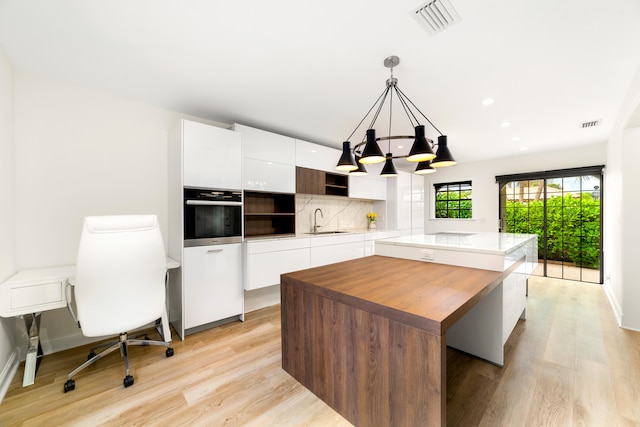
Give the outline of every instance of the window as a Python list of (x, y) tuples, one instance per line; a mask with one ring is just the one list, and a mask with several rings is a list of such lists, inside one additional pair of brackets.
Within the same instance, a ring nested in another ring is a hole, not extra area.
[(435, 218), (472, 218), (472, 181), (462, 181), (459, 182), (435, 184)]

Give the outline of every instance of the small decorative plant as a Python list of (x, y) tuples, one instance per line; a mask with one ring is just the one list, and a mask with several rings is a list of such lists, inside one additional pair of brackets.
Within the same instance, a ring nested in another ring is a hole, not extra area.
[(368, 220), (371, 222), (375, 222), (377, 217), (377, 214), (373, 212), (369, 212), (367, 215)]

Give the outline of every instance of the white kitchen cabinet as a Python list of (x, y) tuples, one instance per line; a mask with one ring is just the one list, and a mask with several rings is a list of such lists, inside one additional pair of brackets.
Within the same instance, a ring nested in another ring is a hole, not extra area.
[(242, 139), (243, 157), (289, 165), (295, 165), (295, 139), (289, 137), (235, 123), (233, 128), (237, 132), (241, 134)]
[(388, 179), (387, 196), (387, 213), (388, 217), (387, 219), (386, 228), (392, 229), (403, 230), (410, 234), (412, 226), (411, 219), (412, 212), (411, 173), (399, 171), (397, 177)]
[(340, 234), (336, 235), (315, 237), (311, 238), (310, 267), (315, 267), (348, 260), (359, 258), (364, 256), (365, 247), (364, 234), (359, 233), (353, 234)]
[(242, 243), (191, 247), (184, 248), (182, 266), (184, 293), (184, 329), (189, 329), (220, 320), (242, 315), (244, 306), (244, 295), (242, 281)]
[(306, 269), (310, 267), (310, 238), (296, 238), (292, 239), (261, 241), (246, 242), (245, 271), (245, 290), (253, 290), (269, 286), (278, 285), (280, 282), (280, 275), (286, 273), (298, 270)]
[(377, 176), (370, 172), (369, 175), (363, 176), (349, 176), (349, 197), (353, 198), (375, 200), (387, 200), (387, 178)]
[(312, 169), (320, 170), (333, 173), (346, 174), (346, 172), (336, 170), (337, 163), (341, 155), (341, 150), (336, 149), (300, 140), (295, 140), (296, 147), (295, 156), (295, 162), (296, 166)]
[(295, 139), (239, 124), (234, 124), (234, 129), (241, 134), (242, 142), (243, 171), (242, 175), (243, 189), (270, 192), (295, 193)]
[(237, 132), (187, 120), (182, 120), (183, 178), (184, 187), (199, 187), (225, 189), (241, 189), (242, 184), (241, 165), (241, 141), (240, 136)]
[(295, 187), (296, 183), (295, 179), (296, 173), (295, 166), (291, 165), (248, 158), (243, 158), (243, 189), (249, 190), (284, 193), (295, 193)]
[(424, 223), (425, 201), (424, 176), (413, 174), (411, 176), (411, 234), (424, 234)]
[(364, 256), (370, 256), (375, 254), (375, 241), (377, 240), (398, 237), (400, 237), (402, 233), (397, 230), (392, 230), (386, 231), (369, 231), (364, 234)]

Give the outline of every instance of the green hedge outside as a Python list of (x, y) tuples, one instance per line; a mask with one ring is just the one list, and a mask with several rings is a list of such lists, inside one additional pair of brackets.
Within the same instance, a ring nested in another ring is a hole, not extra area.
[(437, 193), (435, 205), (436, 209), (436, 218), (472, 218), (472, 208), (471, 191), (465, 191), (459, 192), (457, 191), (449, 191), (451, 192)]
[[(593, 198), (591, 194), (586, 192), (575, 198), (570, 193), (562, 197), (552, 197), (547, 200), (547, 259), (551, 260), (574, 263), (580, 267), (600, 268), (600, 201)], [(542, 238), (544, 234), (544, 200), (520, 201), (507, 200), (505, 208), (506, 218), (506, 232), (536, 234), (538, 235), (539, 258), (543, 257), (544, 242)]]

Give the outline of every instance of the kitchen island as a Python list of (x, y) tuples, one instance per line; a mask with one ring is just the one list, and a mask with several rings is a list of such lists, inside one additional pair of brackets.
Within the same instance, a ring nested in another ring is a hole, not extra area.
[(526, 309), (527, 282), (529, 276), (536, 267), (538, 257), (537, 234), (525, 234), (478, 232), (472, 233), (443, 232), (430, 234), (405, 236), (379, 240), (375, 243), (375, 253), (379, 255), (409, 259), (430, 263), (437, 263), (484, 269), (503, 272), (511, 271), (511, 274), (504, 274), (502, 283), (478, 305), (452, 327), (447, 334), (447, 345), (479, 357), (500, 366), (504, 365), (504, 346), (519, 319), (525, 319)]
[(446, 426), (446, 333), (453, 325), (501, 284), (504, 276), (516, 269), (525, 259), (515, 263), (506, 271), (495, 271), (431, 263), (376, 255), (281, 275), (282, 368), (353, 424), (364, 426)]

